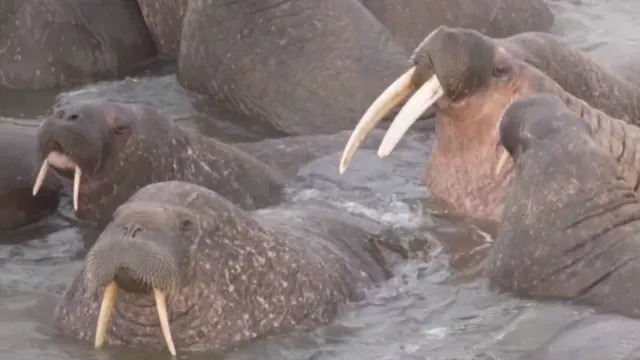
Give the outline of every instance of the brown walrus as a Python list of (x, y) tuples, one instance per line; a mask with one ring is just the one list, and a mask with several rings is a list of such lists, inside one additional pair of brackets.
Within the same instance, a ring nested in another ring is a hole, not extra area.
[(526, 298), (570, 301), (608, 312), (613, 312), (632, 317), (640, 317), (640, 288), (634, 285), (640, 273), (640, 197), (621, 175), (615, 157), (596, 142), (590, 125), (573, 112), (556, 96), (549, 94), (537, 94), (516, 100), (506, 109), (499, 126), (500, 141), (515, 163), (514, 175), (507, 192), (498, 235), (491, 248), (486, 274), (490, 285), (500, 290)]
[(222, 350), (235, 347), (261, 336), (313, 329), (329, 322), (338, 314), (342, 304), (364, 298), (366, 290), (391, 276), (390, 267), (378, 251), (377, 242), (385, 239), (397, 244), (396, 232), (371, 219), (346, 212), (325, 202), (309, 201), (246, 212), (212, 191), (198, 185), (177, 181), (154, 183), (139, 190), (115, 212), (111, 221), (87, 255), (82, 268), (64, 294), (54, 313), (54, 329), (57, 334), (95, 343), (98, 348), (102, 344), (159, 347), (167, 347), (174, 356), (177, 350)]
[(198, 184), (213, 190), (242, 207), (248, 209), (263, 207), (278, 202), (285, 181), (280, 173), (237, 148), (178, 126), (149, 105), (121, 103), (101, 100), (92, 100), (68, 104), (59, 108), (42, 122), (37, 135), (37, 154), (42, 165), (34, 186), (34, 193), (38, 193), (40, 186), (50, 168), (73, 182), (73, 202), (77, 217), (103, 225), (110, 220), (115, 209), (141, 188), (151, 183), (172, 180), (182, 180)]
[(635, 155), (635, 145), (639, 140), (638, 128), (607, 115), (574, 96), (537, 68), (512, 55), (490, 38), (472, 30), (441, 27), (428, 36), (414, 53), (413, 60), (415, 65), (384, 91), (362, 117), (345, 148), (339, 171), (344, 172), (360, 142), (388, 111), (413, 92), (415, 93), (398, 113), (381, 144), (378, 153), (381, 157), (388, 155), (422, 112), (432, 106), (436, 114), (436, 144), (425, 170), (425, 182), (432, 196), (451, 205), (455, 212), (472, 217), (499, 222), (505, 187), (509, 182), (510, 170), (496, 174), (495, 170), (501, 154), (496, 128), (500, 115), (513, 99), (537, 92), (556, 94), (575, 112), (591, 125), (596, 135), (596, 141), (617, 156), (621, 170), (629, 182), (636, 187), (640, 174), (640, 162)]

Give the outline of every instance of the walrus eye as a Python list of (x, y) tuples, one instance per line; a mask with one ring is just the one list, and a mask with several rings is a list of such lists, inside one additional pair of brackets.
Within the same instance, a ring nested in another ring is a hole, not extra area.
[(192, 221), (187, 219), (184, 219), (180, 221), (180, 231), (184, 232), (188, 232), (192, 229), (194, 224), (193, 223)]
[(508, 78), (511, 73), (511, 66), (508, 64), (495, 64), (493, 68), (493, 76), (497, 78)]
[(127, 125), (115, 125), (113, 128), (113, 132), (117, 135), (121, 135), (126, 133), (128, 130), (129, 129)]

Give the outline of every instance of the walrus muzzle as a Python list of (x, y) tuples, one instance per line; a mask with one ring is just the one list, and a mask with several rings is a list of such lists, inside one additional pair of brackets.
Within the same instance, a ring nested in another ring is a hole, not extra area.
[(175, 250), (170, 244), (166, 244), (153, 240), (167, 236), (152, 229), (144, 229), (140, 226), (129, 223), (126, 227), (113, 222), (103, 233), (87, 255), (85, 266), (85, 282), (92, 293), (97, 293), (99, 289), (104, 288), (96, 329), (95, 342), (95, 348), (102, 346), (119, 290), (132, 292), (129, 287), (122, 285), (126, 282), (119, 281), (118, 274), (127, 273), (130, 279), (134, 279), (141, 285), (139, 289), (151, 290), (155, 300), (159, 321), (165, 342), (171, 353), (175, 357), (176, 352), (170, 329), (166, 300), (167, 296), (172, 297), (176, 295), (181, 287), (182, 269), (176, 255)]
[(413, 95), (405, 104), (393, 120), (382, 141), (377, 153), (379, 157), (384, 157), (390, 154), (404, 135), (423, 113), (445, 94), (437, 75), (433, 76), (416, 90), (413, 80), (416, 67), (414, 66), (398, 78), (388, 87), (379, 96), (365, 112), (352, 133), (343, 152), (339, 167), (340, 174), (344, 173), (356, 152), (366, 137), (391, 110), (415, 91)]

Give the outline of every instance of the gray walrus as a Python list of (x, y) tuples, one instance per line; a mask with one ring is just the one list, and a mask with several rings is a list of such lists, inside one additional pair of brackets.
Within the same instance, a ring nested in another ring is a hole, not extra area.
[(505, 187), (509, 181), (511, 170), (507, 165), (501, 173), (494, 172), (501, 154), (496, 126), (503, 111), (513, 99), (535, 93), (554, 93), (571, 109), (591, 125), (597, 142), (617, 157), (620, 168), (628, 182), (636, 187), (640, 179), (640, 162), (634, 154), (640, 135), (637, 127), (609, 116), (572, 95), (539, 69), (512, 55), (492, 39), (473, 30), (441, 27), (426, 38), (413, 55), (413, 66), (383, 92), (365, 113), (353, 132), (345, 148), (339, 170), (344, 172), (363, 139), (381, 120), (388, 110), (413, 93), (411, 97), (397, 114), (378, 149), (380, 157), (388, 156), (423, 111), (432, 107), (436, 115), (436, 143), (425, 170), (425, 182), (432, 196), (449, 204), (456, 213), (484, 220), (499, 221), (502, 208)]
[(195, 183), (213, 190), (242, 207), (248, 209), (263, 207), (279, 201), (284, 182), (282, 174), (242, 151), (211, 138), (206, 137), (176, 125), (149, 105), (122, 103), (100, 100), (91, 100), (64, 105), (56, 110), (42, 122), (37, 135), (37, 154), (42, 165), (34, 186), (35, 194), (50, 168), (69, 180), (73, 180), (73, 193), (74, 207), (79, 218), (104, 225), (110, 220), (114, 210), (139, 189), (150, 183), (171, 180), (181, 180)]
[(143, 66), (146, 61), (154, 57), (156, 53), (152, 40), (136, 3), (128, 0), (97, 0), (93, 1), (75, 0), (2, 0), (0, 7), (2, 17), (0, 21), (0, 87), (26, 89), (36, 89), (64, 87), (91, 82), (100, 79), (109, 79), (128, 75)]
[(640, 317), (640, 289), (634, 285), (640, 273), (637, 261), (640, 256), (640, 244), (637, 237), (640, 232), (640, 198), (619, 172), (615, 157), (595, 142), (590, 125), (567, 108), (559, 98), (550, 94), (537, 94), (515, 100), (505, 111), (499, 126), (500, 142), (515, 161), (514, 175), (505, 197), (505, 202), (498, 234), (490, 251), (486, 274), (492, 287), (524, 298), (565, 300), (632, 317)]
[[(62, 185), (57, 177), (51, 177), (44, 182), (37, 196), (33, 196), (31, 188), (38, 168), (34, 160), (36, 152), (35, 146), (36, 138), (33, 131), (8, 124), (0, 124), (0, 170), (0, 219), (0, 231), (15, 230), (40, 220), (57, 209), (59, 202)], [(0, 236), (0, 241), (9, 240), (4, 238)]]
[(103, 344), (168, 347), (175, 356), (176, 349), (220, 350), (237, 346), (257, 337), (299, 330), (311, 329), (331, 321), (345, 302), (362, 299), (365, 289), (388, 278), (391, 274), (385, 260), (375, 255), (376, 239), (395, 236), (375, 221), (347, 213), (322, 202), (287, 205), (247, 213), (214, 192), (197, 185), (176, 181), (151, 184), (141, 189), (116, 211), (111, 221), (87, 255), (82, 269), (64, 294), (54, 313), (54, 330), (59, 335), (95, 342), (97, 348)]
[[(214, 106), (230, 111), (236, 116), (271, 127), (288, 135), (312, 135), (332, 133), (349, 129), (357, 118), (375, 98), (377, 90), (389, 83), (405, 68), (408, 55), (407, 51), (391, 34), (392, 30), (386, 27), (362, 4), (356, 0), (340, 0), (283, 2), (276, 0), (232, 2), (196, 0), (189, 2), (184, 16), (177, 75), (179, 83), (189, 90), (209, 96)], [(415, 23), (416, 33), (423, 34), (421, 24), (432, 24), (422, 14), (435, 14), (440, 25), (451, 12), (456, 19), (479, 19), (478, 26), (483, 22), (497, 24), (510, 14), (519, 20), (513, 21), (524, 25), (530, 8), (540, 1), (470, 0), (460, 4), (455, 0), (443, 1), (401, 1), (404, 18), (391, 8), (383, 8), (380, 3), (363, 2), (379, 15), (388, 14), (387, 19), (394, 18), (409, 24)], [(477, 11), (464, 7), (477, 2), (492, 3), (492, 7), (473, 6)], [(420, 14), (407, 19), (406, 14)], [(539, 12), (547, 14), (548, 9)]]

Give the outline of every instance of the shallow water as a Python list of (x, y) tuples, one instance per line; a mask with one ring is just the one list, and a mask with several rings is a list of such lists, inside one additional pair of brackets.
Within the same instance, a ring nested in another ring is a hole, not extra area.
[[(311, 197), (327, 198), (350, 211), (362, 212), (390, 224), (414, 227), (430, 236), (434, 240), (426, 261), (413, 261), (396, 268), (398, 275), (370, 293), (364, 302), (349, 305), (343, 315), (334, 322), (313, 332), (254, 342), (244, 348), (223, 355), (201, 354), (178, 354), (180, 359), (292, 359), (512, 359), (544, 342), (556, 330), (589, 311), (560, 304), (547, 304), (518, 300), (488, 290), (484, 281), (461, 275), (455, 270), (466, 269), (477, 260), (472, 256), (451, 257), (449, 252), (460, 252), (460, 246), (469, 246), (481, 253), (492, 239), (474, 225), (437, 214), (420, 183), (422, 166), (429, 147), (419, 141), (406, 141), (403, 149), (383, 160), (378, 159), (373, 151), (361, 151), (344, 177), (337, 176), (338, 153), (317, 160), (301, 168), (298, 174), (298, 184), (308, 190), (291, 193), (290, 201)], [(0, 352), (4, 358), (65, 360), (78, 359), (132, 359), (171, 358), (166, 351), (123, 349), (93, 350), (91, 345), (52, 337), (50, 331), (50, 318), (57, 298), (77, 271), (86, 250), (98, 234), (74, 222), (67, 197), (58, 215), (23, 231), (0, 235), (0, 242), (11, 239), (13, 244), (0, 246)], [(43, 114), (54, 104), (81, 99), (105, 97), (117, 100), (149, 102), (161, 107), (170, 117), (207, 135), (230, 141), (253, 140), (264, 137), (267, 130), (233, 122), (224, 114), (211, 114), (200, 99), (177, 86), (170, 67), (160, 68), (160, 75), (98, 84), (63, 93), (0, 91), (0, 120), (34, 128), (39, 123), (31, 119)], [(640, 2), (629, 0), (551, 1), (558, 16), (555, 31), (576, 45), (616, 67), (629, 65), (638, 45), (637, 19), (640, 15)]]

